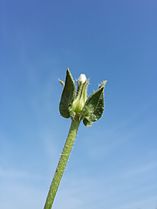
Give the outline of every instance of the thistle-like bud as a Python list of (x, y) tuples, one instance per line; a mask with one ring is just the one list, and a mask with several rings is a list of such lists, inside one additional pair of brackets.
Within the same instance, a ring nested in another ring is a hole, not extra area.
[(78, 84), (76, 97), (73, 102), (71, 108), (71, 112), (72, 110), (75, 114), (79, 114), (81, 113), (87, 99), (87, 91), (88, 81), (85, 74), (81, 74), (77, 82), (77, 84)]
[(107, 81), (103, 81), (99, 87), (98, 90), (88, 97), (87, 94), (87, 89), (89, 82), (85, 74), (80, 74), (79, 78), (77, 81), (77, 90), (76, 88), (74, 80), (71, 73), (69, 69), (68, 68), (66, 75), (66, 77), (64, 87), (62, 94), (59, 108), (60, 112), (60, 113), (63, 117), (67, 118), (71, 117), (73, 119), (76, 117), (83, 121), (84, 125), (88, 126), (99, 119), (102, 115), (104, 110), (104, 89)]

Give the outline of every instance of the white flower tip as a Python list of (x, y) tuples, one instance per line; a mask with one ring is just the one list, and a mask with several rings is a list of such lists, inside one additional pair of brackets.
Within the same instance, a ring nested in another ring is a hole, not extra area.
[(85, 74), (80, 74), (78, 81), (82, 83), (85, 83), (87, 79)]

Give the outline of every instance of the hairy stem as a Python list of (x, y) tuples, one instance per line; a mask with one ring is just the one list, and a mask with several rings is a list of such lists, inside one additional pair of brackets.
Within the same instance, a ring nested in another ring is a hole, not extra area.
[(51, 209), (52, 206), (58, 189), (59, 185), (65, 169), (67, 162), (73, 146), (77, 133), (78, 128), (80, 123), (79, 119), (76, 118), (72, 120), (69, 132), (63, 149), (60, 159), (55, 172), (54, 177), (51, 184), (47, 197), (46, 202), (44, 208), (45, 209)]

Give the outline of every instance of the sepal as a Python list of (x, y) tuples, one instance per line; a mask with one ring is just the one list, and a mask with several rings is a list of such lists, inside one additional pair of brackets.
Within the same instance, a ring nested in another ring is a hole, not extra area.
[(83, 118), (83, 122), (85, 126), (91, 126), (93, 122), (97, 121), (102, 116), (104, 109), (104, 88), (106, 84), (107, 81), (104, 81), (99, 87), (97, 91), (95, 92), (90, 96), (88, 98), (86, 102), (82, 112)]
[(76, 93), (75, 84), (74, 80), (71, 73), (69, 69), (67, 69), (66, 76), (66, 78), (64, 88), (62, 93), (60, 102), (59, 106), (59, 110), (61, 115), (66, 118), (69, 118), (70, 117), (70, 113), (69, 108), (73, 101)]

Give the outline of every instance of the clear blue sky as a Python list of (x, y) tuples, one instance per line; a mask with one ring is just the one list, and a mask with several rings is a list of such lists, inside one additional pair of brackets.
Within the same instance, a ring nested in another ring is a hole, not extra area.
[(42, 209), (53, 174), (71, 122), (59, 116), (58, 105), (62, 89), (58, 82), (58, 78), (65, 79), (65, 69), (69, 66), (76, 80), (80, 73), (85, 73), (90, 80), (89, 94), (96, 89), (98, 84), (104, 79), (108, 80), (105, 94), (106, 98), (106, 109), (103, 118), (96, 123), (90, 129), (81, 125), (76, 142), (54, 204), (54, 209), (156, 209), (157, 203), (157, 92), (157, 2), (153, 0), (125, 0), (72, 1), (48, 0), (44, 1), (34, 0), (0, 0), (0, 209)]

